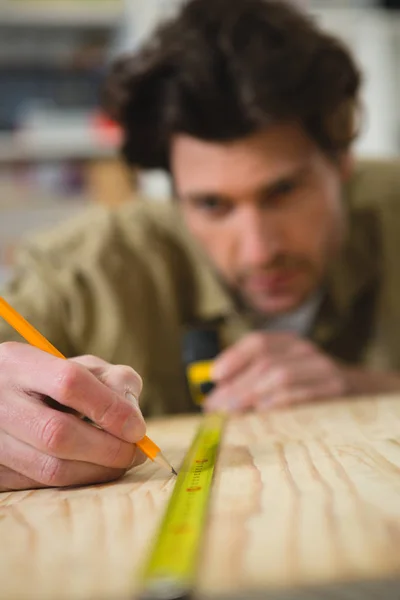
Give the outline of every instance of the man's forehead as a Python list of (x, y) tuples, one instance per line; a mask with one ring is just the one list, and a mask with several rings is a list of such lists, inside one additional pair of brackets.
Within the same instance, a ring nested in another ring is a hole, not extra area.
[(240, 138), (224, 141), (201, 139), (185, 133), (176, 133), (172, 136), (170, 148), (172, 157), (184, 152), (188, 152), (198, 157), (204, 155), (218, 155), (233, 156), (243, 154), (264, 154), (270, 152), (281, 154), (295, 154), (298, 150), (306, 147), (310, 149), (314, 148), (314, 143), (298, 123), (286, 122), (280, 122), (256, 131)]
[(276, 141), (276, 134), (271, 138), (268, 130), (265, 134), (260, 133), (231, 142), (213, 142), (201, 140), (185, 135), (178, 135), (173, 138), (171, 146), (171, 165), (174, 178), (177, 189), (182, 192), (216, 192), (224, 190), (228, 192), (249, 191), (241, 188), (246, 187), (258, 189), (269, 185), (280, 179), (290, 177), (306, 168), (315, 153), (315, 147), (308, 143), (307, 139), (297, 139), (293, 136), (283, 139), (284, 130), (279, 137), (280, 141)]
[(269, 191), (280, 183), (298, 178), (306, 174), (311, 168), (308, 161), (304, 160), (295, 164), (282, 166), (280, 169), (268, 169), (268, 165), (261, 169), (252, 172), (248, 171), (246, 172), (237, 168), (231, 171), (222, 173), (215, 173), (209, 169), (190, 174), (186, 172), (183, 177), (179, 179), (175, 179), (175, 186), (178, 193), (183, 196), (189, 197), (212, 196), (221, 196), (233, 198), (253, 197)]

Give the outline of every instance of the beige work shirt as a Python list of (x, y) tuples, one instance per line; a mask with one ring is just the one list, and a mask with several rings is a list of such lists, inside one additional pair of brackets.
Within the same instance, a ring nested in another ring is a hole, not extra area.
[[(160, 204), (138, 199), (115, 210), (92, 208), (82, 217), (24, 244), (18, 251), (14, 276), (2, 292), (5, 298), (67, 356), (94, 354), (112, 363), (131, 365), (142, 375), (144, 382), (141, 404), (145, 416), (190, 411), (194, 406), (187, 392), (181, 356), (182, 332), (194, 323), (217, 323), (224, 347), (251, 330), (252, 325), (245, 315), (239, 313), (202, 253), (187, 233), (180, 217), (178, 202)], [(400, 164), (369, 161), (360, 163), (344, 194), (349, 220), (349, 235), (342, 254), (332, 265), (324, 286), (324, 297), (310, 332), (310, 338), (332, 355), (346, 362), (400, 369)], [(0, 318), (0, 340), (21, 339)]]

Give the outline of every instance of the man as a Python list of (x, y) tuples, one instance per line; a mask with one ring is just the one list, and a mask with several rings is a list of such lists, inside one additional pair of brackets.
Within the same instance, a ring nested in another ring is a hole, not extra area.
[[(223, 349), (214, 367), (215, 390), (208, 397), (206, 409), (258, 410), (339, 396), (400, 390), (398, 239), (398, 207), (400, 179), (395, 166), (371, 164), (353, 169), (350, 150), (358, 119), (360, 75), (346, 49), (289, 5), (261, 0), (192, 0), (175, 19), (163, 26), (140, 53), (119, 60), (110, 75), (104, 98), (110, 114), (123, 126), (125, 159), (134, 166), (166, 168), (172, 175), (177, 199), (162, 207), (138, 199), (114, 213), (92, 209), (86, 218), (29, 244), (20, 252), (13, 280), (4, 291), (5, 298), (72, 360), (62, 361), (19, 342), (0, 345), (0, 489), (91, 483), (116, 478), (137, 460), (132, 444), (144, 434), (145, 426), (138, 405), (128, 402), (127, 393), (138, 399), (144, 381), (141, 403), (144, 416), (191, 410), (193, 405), (186, 390), (180, 349), (184, 330), (195, 325), (216, 327)], [(84, 414), (101, 427), (96, 428), (42, 402), (47, 396)], [(19, 339), (1, 322), (0, 340)]]

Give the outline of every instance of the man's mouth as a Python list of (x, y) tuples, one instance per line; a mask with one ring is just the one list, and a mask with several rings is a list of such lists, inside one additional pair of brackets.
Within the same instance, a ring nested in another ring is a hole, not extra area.
[(245, 281), (245, 288), (251, 293), (269, 293), (274, 294), (287, 291), (292, 286), (296, 279), (301, 273), (300, 268), (294, 268), (292, 269), (279, 269), (268, 272), (253, 274), (248, 276)]

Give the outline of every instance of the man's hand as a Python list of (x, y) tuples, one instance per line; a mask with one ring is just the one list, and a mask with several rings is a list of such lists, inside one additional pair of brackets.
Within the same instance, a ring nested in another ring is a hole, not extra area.
[(221, 410), (234, 411), (250, 409), (260, 410), (274, 406), (281, 406), (314, 400), (341, 396), (349, 393), (349, 383), (346, 370), (329, 357), (321, 352), (314, 344), (291, 333), (277, 333), (257, 332), (248, 335), (220, 355), (214, 363), (213, 374), (216, 387), (206, 400), (206, 410)]
[[(137, 402), (142, 386), (140, 376), (130, 368), (123, 366), (112, 366), (97, 358), (88, 356), (67, 360), (59, 359), (26, 344), (14, 343), (0, 344), (0, 491), (55, 486), (69, 486), (105, 482), (118, 478), (137, 461), (142, 461), (143, 457), (133, 444), (145, 435), (145, 424)], [(87, 417), (100, 427), (95, 427), (73, 415), (53, 409), (42, 401), (47, 396)]]

